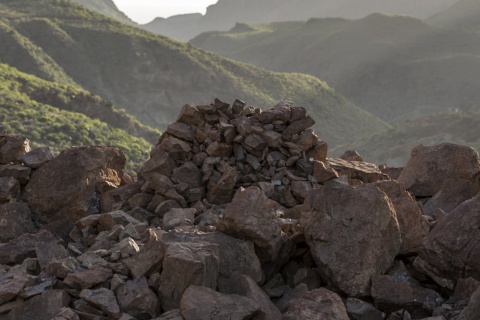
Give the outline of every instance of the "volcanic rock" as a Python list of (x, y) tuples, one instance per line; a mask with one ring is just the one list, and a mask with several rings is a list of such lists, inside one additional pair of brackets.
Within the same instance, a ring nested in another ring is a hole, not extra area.
[(148, 319), (153, 318), (158, 314), (159, 308), (159, 303), (158, 298), (152, 290), (148, 286), (147, 280), (143, 277), (140, 277), (126, 282), (125, 285), (120, 286), (117, 291), (117, 299), (121, 310), (138, 319)]
[(20, 159), (25, 165), (33, 169), (37, 169), (54, 158), (54, 156), (50, 148), (48, 147), (40, 147), (42, 148), (37, 148), (21, 156)]
[(29, 208), (26, 203), (17, 202), (12, 203), (0, 204), (0, 243), (4, 243), (17, 237), (27, 232), (32, 234), (34, 231), (34, 226), (31, 219), (31, 213)]

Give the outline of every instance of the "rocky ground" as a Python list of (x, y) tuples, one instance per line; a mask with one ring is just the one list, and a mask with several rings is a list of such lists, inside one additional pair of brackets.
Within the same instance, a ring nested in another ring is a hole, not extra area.
[(304, 109), (282, 102), (270, 110), (255, 109), (238, 100), (231, 105), (216, 99), (211, 105), (183, 108), (176, 122), (170, 125), (152, 151), (150, 160), (133, 176), (124, 172), (125, 156), (115, 147), (95, 146), (68, 149), (54, 157), (48, 148), (30, 150), (27, 138), (9, 135), (0, 125), (0, 320), (39, 319), (73, 320), (78, 319), (260, 320), (327, 319), (382, 320), (433, 319), (480, 320), (480, 163), (478, 153), (471, 148), (447, 143), (414, 148), (406, 168), (389, 168), (364, 162), (356, 152), (348, 151), (339, 159), (327, 158), (327, 146), (310, 128), (315, 122)]

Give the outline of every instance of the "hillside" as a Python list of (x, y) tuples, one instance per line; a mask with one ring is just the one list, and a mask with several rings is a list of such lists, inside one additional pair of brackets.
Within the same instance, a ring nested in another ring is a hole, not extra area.
[(239, 24), (230, 31), (205, 33), (192, 40), (191, 44), (207, 49), (228, 57), (251, 63), (270, 70), (308, 73), (326, 80), (333, 88), (364, 109), (391, 123), (457, 109), (461, 110), (473, 105), (477, 105), (480, 97), (480, 35), (461, 31), (435, 28), (419, 20), (409, 17), (374, 14), (359, 20), (327, 19), (313, 19), (306, 22), (288, 22), (259, 25), (249, 25)]
[(447, 8), (458, 0), (335, 0), (301, 0), (297, 1), (279, 0), (245, 0), (241, 1), (225, 0), (219, 0), (216, 4), (209, 6), (204, 16), (199, 14), (183, 16), (176, 16), (165, 19), (158, 18), (143, 26), (147, 30), (183, 41), (188, 41), (202, 32), (211, 31), (226, 31), (233, 27), (237, 22), (248, 23), (264, 23), (278, 21), (284, 21), (307, 20), (311, 18), (342, 17), (340, 18), (355, 19), (362, 18), (373, 13), (387, 13), (408, 15), (424, 19)]
[(252, 105), (272, 106), (286, 97), (299, 105), (304, 105), (318, 120), (316, 128), (320, 136), (333, 145), (350, 141), (352, 136), (360, 137), (372, 134), (385, 128), (386, 124), (355, 106), (315, 77), (297, 74), (274, 73), (221, 57), (212, 53), (131, 27), (124, 25), (88, 10), (67, 0), (10, 1), (0, 3), (0, 20), (12, 30), (3, 32), (9, 36), (9, 45), (0, 48), (0, 59), (16, 67), (20, 70), (63, 83), (74, 83), (119, 105), (144, 123), (158, 129), (164, 129), (167, 124), (173, 121), (179, 109), (187, 102), (194, 105), (208, 103), (217, 97), (230, 102), (239, 97)]
[(426, 21), (436, 26), (447, 28), (464, 29), (473, 31), (480, 32), (480, 2), (476, 0), (461, 0), (445, 10), (438, 13), (434, 15)]
[(72, 0), (88, 8), (108, 17), (115, 19), (123, 23), (130, 25), (137, 25), (132, 20), (121, 11), (118, 8), (112, 0)]
[[(480, 132), (478, 124), (480, 121), (480, 112), (478, 106), (473, 110), (464, 112), (448, 113), (435, 116), (426, 117), (420, 121), (410, 121), (396, 127), (388, 130), (384, 133), (375, 135), (368, 140), (351, 144), (348, 147), (359, 151), (366, 161), (371, 161), (377, 163), (385, 163), (391, 166), (404, 166), (407, 162), (410, 156), (410, 150), (419, 144), (430, 145), (435, 145), (444, 142), (449, 142), (458, 144), (467, 145), (476, 149), (480, 149)], [(344, 146), (331, 151), (335, 155), (339, 155), (345, 150)]]
[[(32, 147), (48, 146), (57, 152), (73, 146), (79, 146), (105, 144), (118, 146), (122, 148), (127, 158), (127, 169), (131, 172), (147, 159), (152, 143), (159, 137), (159, 132), (146, 128), (131, 118), (114, 109), (112, 105), (96, 96), (72, 86), (58, 85), (21, 72), (4, 64), (0, 64), (0, 124), (4, 124), (12, 134), (23, 135), (29, 137)], [(138, 136), (147, 136), (151, 138), (149, 142)]]

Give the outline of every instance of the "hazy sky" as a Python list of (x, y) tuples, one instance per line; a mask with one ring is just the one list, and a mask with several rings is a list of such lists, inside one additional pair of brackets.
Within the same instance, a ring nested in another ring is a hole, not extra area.
[(198, 12), (204, 14), (208, 6), (217, 2), (219, 0), (113, 0), (119, 9), (122, 11), (133, 20), (138, 23), (147, 23), (157, 17), (167, 17), (178, 14), (189, 13), (196, 13)]

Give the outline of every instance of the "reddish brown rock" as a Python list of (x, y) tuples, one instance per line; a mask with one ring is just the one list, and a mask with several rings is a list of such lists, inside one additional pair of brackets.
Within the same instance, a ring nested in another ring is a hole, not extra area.
[(161, 139), (160, 147), (170, 155), (172, 159), (184, 161), (187, 157), (189, 152), (191, 151), (191, 146), (186, 142), (168, 134), (164, 134)]
[(15, 202), (20, 196), (20, 191), (21, 193), (19, 181), (12, 177), (0, 177), (0, 205), (3, 204), (11, 202)]
[(347, 298), (345, 305), (347, 313), (352, 320), (384, 320), (387, 314), (379, 310), (369, 303), (359, 299), (353, 298)]
[(460, 315), (455, 319), (458, 320), (476, 320), (479, 318), (480, 314), (480, 289), (478, 289), (471, 297), (468, 304), (467, 308), (460, 313)]
[(0, 206), (0, 243), (4, 243), (17, 237), (25, 233), (33, 233), (35, 229), (31, 219), (31, 213), (29, 208), (26, 203), (17, 202), (12, 203), (2, 204)]
[(448, 214), (463, 202), (475, 196), (480, 190), (478, 183), (462, 179), (451, 179), (445, 181), (442, 187), (423, 207), (425, 214), (432, 216), (439, 209)]
[(375, 165), (370, 163), (357, 161), (348, 161), (341, 159), (336, 158), (334, 159), (328, 159), (327, 161), (331, 168), (332, 168), (341, 176), (345, 176), (350, 179), (354, 179), (359, 180), (365, 183), (370, 183), (375, 182), (381, 180), (387, 180), (390, 178), (381, 172), (379, 168)]
[(65, 284), (72, 288), (79, 289), (86, 289), (91, 288), (95, 286), (104, 282), (112, 277), (112, 271), (109, 269), (101, 267), (97, 267), (91, 270), (83, 270), (68, 274), (64, 281)]
[(210, 288), (197, 286), (191, 285), (193, 286), (188, 287), (182, 297), (180, 304), (181, 313), (185, 320), (224, 320), (222, 319), (236, 320), (253, 319), (252, 317), (258, 312), (259, 308), (258, 304), (254, 301), (245, 297), (237, 295), (227, 295), (217, 292)]
[(407, 190), (416, 196), (425, 197), (433, 196), (439, 191), (446, 180), (453, 179), (463, 179), (474, 183), (478, 183), (480, 168), (479, 155), (475, 150), (469, 147), (457, 145), (449, 143), (444, 143), (434, 146), (428, 146), (420, 145), (412, 150), (411, 157), (401, 174), (398, 180), (406, 186)]
[(236, 169), (224, 164), (224, 171), (222, 175), (218, 181), (214, 184), (209, 184), (208, 190), (206, 195), (207, 199), (210, 203), (220, 205), (228, 203), (232, 200), (234, 194), (234, 190), (237, 182), (237, 174)]
[(69, 305), (71, 298), (64, 290), (48, 290), (42, 294), (26, 301), (15, 308), (11, 312), (5, 316), (2, 320), (33, 320), (31, 319), (40, 320), (51, 320), (58, 314), (61, 309)]
[(139, 171), (139, 175), (146, 180), (152, 173), (158, 173), (170, 177), (173, 169), (175, 168), (175, 163), (171, 156), (165, 151), (163, 149), (159, 144), (150, 152), (150, 158)]
[(416, 265), (430, 276), (440, 285), (453, 289), (456, 279), (472, 276), (477, 278), (480, 274), (480, 194), (463, 203), (454, 210), (445, 218), (437, 222), (436, 226), (427, 236), (423, 244), (424, 248), (415, 261)]
[(191, 126), (181, 122), (176, 122), (172, 124), (170, 124), (167, 128), (166, 133), (167, 133), (179, 139), (189, 142), (193, 142), (195, 138), (195, 134)]
[(320, 288), (306, 293), (300, 297), (291, 301), (287, 310), (283, 315), (283, 320), (296, 320), (300, 319), (305, 320), (322, 320), (326, 319), (333, 320), (348, 320), (349, 318), (341, 298), (336, 294), (324, 288)]
[(196, 125), (200, 124), (203, 120), (204, 118), (202, 114), (195, 108), (192, 107), (188, 105), (185, 105), (180, 112), (178, 117), (177, 118), (177, 122), (181, 122), (186, 124), (189, 125)]
[(105, 288), (98, 288), (100, 289), (93, 290), (85, 289), (80, 292), (80, 298), (81, 298), (94, 307), (98, 308), (104, 312), (112, 319), (116, 319), (120, 318), (121, 314), (119, 306), (113, 292)]
[(325, 163), (320, 161), (314, 161), (313, 168), (313, 175), (318, 182), (320, 183), (324, 183), (331, 180), (339, 177), (338, 173), (333, 169), (329, 166), (327, 167)]
[(8, 302), (17, 296), (24, 287), (28, 282), (29, 278), (26, 271), (21, 265), (14, 267), (10, 270), (6, 274), (0, 275), (0, 306)]
[(0, 165), (0, 177), (11, 177), (16, 179), (21, 185), (25, 185), (26, 184), (30, 181), (31, 175), (31, 168), (21, 165), (14, 165), (8, 164), (6, 165)]
[(54, 156), (50, 148), (48, 147), (40, 147), (42, 148), (37, 148), (21, 156), (20, 159), (25, 165), (31, 168), (36, 169), (40, 168), (40, 167), (54, 158)]
[(199, 285), (215, 289), (217, 285), (218, 270), (219, 266), (218, 246), (213, 244), (203, 243), (168, 243), (167, 246), (163, 263), (163, 270), (161, 274), (160, 285), (158, 289), (162, 310), (168, 311), (179, 308), (180, 304), (180, 300), (185, 290), (191, 285)]
[(315, 190), (315, 196), (311, 212), (304, 213), (301, 221), (307, 242), (323, 278), (347, 294), (351, 297), (367, 296), (372, 275), (384, 273), (391, 265), (401, 246), (401, 234), (393, 205), (386, 195), (378, 189), (369, 185), (364, 185), (354, 188), (340, 184), (332, 184)]
[(50, 232), (46, 230), (42, 230), (34, 234), (24, 234), (21, 236), (11, 240), (0, 247), (0, 264), (16, 264), (21, 263), (27, 258), (34, 258), (35, 256), (36, 244), (48, 241), (54, 240), (54, 236)]
[(405, 255), (416, 253), (420, 250), (423, 241), (430, 229), (430, 225), (427, 219), (423, 215), (421, 209), (413, 197), (407, 192), (402, 184), (395, 181), (380, 181), (374, 185), (384, 192), (391, 200), (396, 212), (397, 218), (400, 228), (402, 239), (402, 244), (399, 253)]
[(212, 157), (230, 157), (233, 151), (233, 146), (226, 143), (220, 143), (216, 141), (215, 141), (208, 146), (206, 150), (207, 154)]
[(189, 226), (193, 225), (194, 221), (194, 216), (197, 209), (189, 208), (173, 208), (166, 212), (163, 217), (162, 230), (168, 231), (173, 229), (178, 226)]
[(117, 299), (121, 310), (135, 318), (140, 319), (148, 319), (156, 317), (159, 312), (159, 303), (157, 295), (149, 288), (145, 277), (139, 277), (134, 280), (128, 281), (117, 289)]
[(14, 161), (19, 159), (22, 155), (30, 151), (29, 139), (19, 136), (4, 136), (0, 138), (0, 164), (7, 164)]
[(182, 183), (186, 183), (191, 189), (200, 188), (202, 187), (201, 174), (198, 168), (193, 162), (188, 162), (174, 169), (172, 175), (171, 179), (177, 184)]
[(120, 185), (125, 163), (125, 157), (119, 148), (111, 147), (81, 147), (68, 149), (33, 173), (31, 180), (25, 188), (25, 197), (28, 204), (34, 213), (43, 215), (48, 221), (63, 220), (75, 221), (87, 215), (100, 213), (100, 194), (97, 190), (97, 184), (104, 182)]
[(236, 193), (232, 201), (225, 209), (223, 215), (223, 219), (219, 227), (220, 231), (230, 234), (236, 237), (252, 240), (259, 249), (263, 251), (265, 256), (271, 261), (276, 260), (280, 249), (283, 243), (281, 229), (277, 220), (279, 212), (285, 209), (274, 201), (267, 198), (261, 189), (254, 187), (250, 187), (246, 189), (241, 188)]
[(308, 128), (312, 126), (316, 123), (310, 116), (305, 116), (307, 117), (291, 122), (291, 124), (282, 132), (283, 136), (288, 136), (301, 133)]

